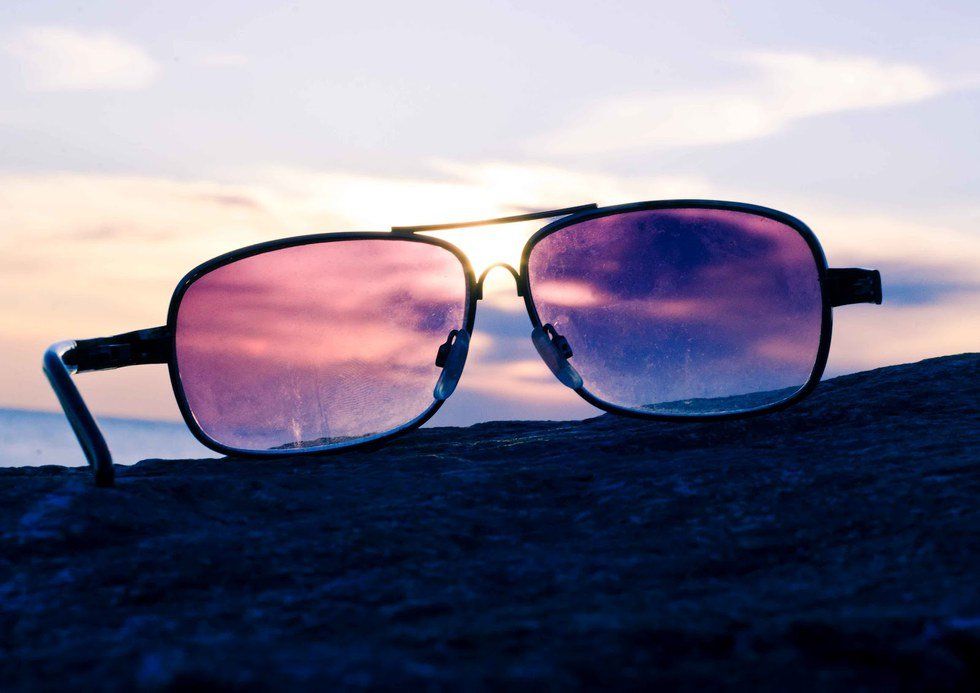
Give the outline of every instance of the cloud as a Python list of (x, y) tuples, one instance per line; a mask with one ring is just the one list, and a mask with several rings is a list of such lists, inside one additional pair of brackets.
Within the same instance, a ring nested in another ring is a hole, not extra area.
[(159, 73), (159, 66), (142, 48), (107, 32), (83, 32), (69, 28), (50, 26), (35, 26), (22, 29), (4, 43), (5, 51), (19, 62), (23, 82), (30, 91), (132, 90), (147, 87)]
[(848, 111), (899, 105), (933, 97), (953, 88), (921, 68), (911, 64), (889, 63), (868, 57), (826, 57), (802, 53), (754, 52), (738, 56), (735, 60), (756, 72), (753, 78), (728, 88), (684, 90), (658, 93), (638, 92), (614, 97), (598, 103), (538, 141), (538, 148), (554, 154), (591, 154), (643, 147), (673, 147), (713, 145), (760, 138), (776, 133), (804, 118)]

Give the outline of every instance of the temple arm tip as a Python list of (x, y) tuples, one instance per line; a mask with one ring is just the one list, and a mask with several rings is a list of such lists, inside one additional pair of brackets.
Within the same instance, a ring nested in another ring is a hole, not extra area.
[(43, 362), (43, 370), (56, 395), (83, 450), (89, 465), (94, 474), (96, 487), (110, 487), (114, 485), (114, 471), (110, 452), (103, 436), (71, 377), (75, 369), (67, 364), (65, 358), (76, 346), (75, 341), (65, 341), (54, 344), (45, 351)]
[(72, 373), (105, 370), (141, 364), (167, 363), (171, 353), (171, 332), (165, 325), (102, 338), (58, 342), (47, 349), (43, 361), (43, 369), (61, 405), (93, 471), (96, 485), (100, 487), (109, 487), (114, 485), (114, 472), (110, 451), (98, 426), (72, 379)]

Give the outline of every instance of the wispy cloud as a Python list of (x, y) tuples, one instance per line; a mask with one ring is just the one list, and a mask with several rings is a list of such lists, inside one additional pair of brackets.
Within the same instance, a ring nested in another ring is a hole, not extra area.
[(760, 138), (777, 132), (804, 118), (827, 114), (904, 104), (936, 96), (955, 87), (915, 65), (889, 62), (867, 57), (830, 57), (801, 53), (754, 52), (738, 55), (735, 60), (753, 72), (748, 79), (730, 87), (659, 92), (637, 92), (611, 98), (596, 104), (538, 141), (538, 148), (551, 153), (591, 154), (641, 147), (669, 147), (713, 145)]
[(159, 72), (159, 66), (141, 47), (108, 32), (84, 32), (69, 28), (50, 26), (24, 27), (4, 41), (4, 48), (19, 64), (21, 77), (26, 88), (35, 91), (130, 90), (143, 88), (149, 85)]

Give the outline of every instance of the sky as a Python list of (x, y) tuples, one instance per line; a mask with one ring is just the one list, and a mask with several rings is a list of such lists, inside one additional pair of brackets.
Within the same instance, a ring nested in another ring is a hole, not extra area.
[[(980, 348), (980, 6), (975, 2), (550, 2), (186, 2), (146, 3), (7, 1), (0, 8), (0, 295), (0, 406), (55, 410), (58, 406), (40, 371), (40, 353), (53, 341), (106, 335), (163, 324), (172, 289), (187, 270), (216, 255), (250, 243), (298, 234), (474, 219), (543, 208), (683, 197), (737, 200), (778, 208), (804, 220), (820, 237), (831, 266), (871, 266), (882, 270), (886, 305), (837, 308), (829, 375)], [(432, 423), (447, 425), (502, 419), (587, 417), (596, 411), (556, 381), (532, 348), (528, 320), (509, 274), (496, 270), (478, 312), (477, 330), (460, 387)], [(78, 383), (96, 414), (169, 419), (179, 418), (163, 365), (79, 376)], [(479, 266), (514, 259), (535, 225), (447, 233)]]

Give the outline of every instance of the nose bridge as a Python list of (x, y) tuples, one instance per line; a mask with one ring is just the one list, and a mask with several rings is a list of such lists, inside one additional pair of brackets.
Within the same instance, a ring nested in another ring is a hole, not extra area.
[(524, 294), (521, 278), (519, 273), (514, 267), (507, 263), (501, 262), (497, 262), (486, 267), (481, 274), (476, 284), (475, 296), (477, 301), (483, 299), (483, 288), (485, 279), (492, 270), (499, 267), (507, 270), (512, 275), (515, 280), (517, 293), (518, 296), (523, 296)]

